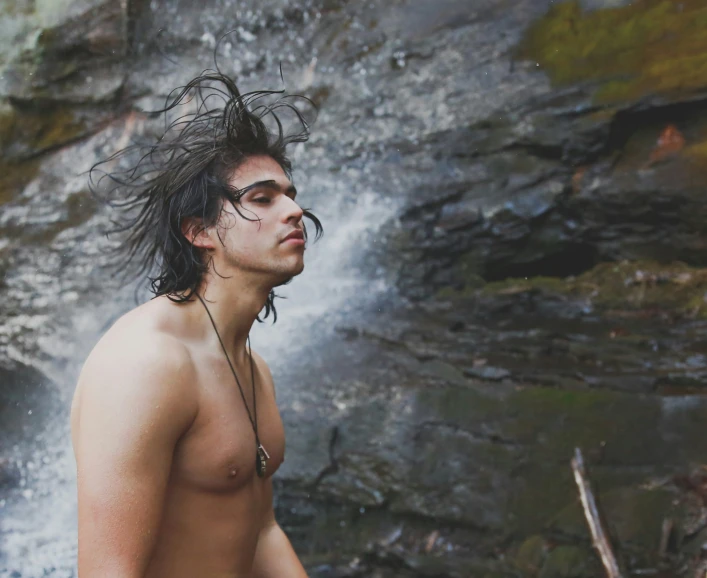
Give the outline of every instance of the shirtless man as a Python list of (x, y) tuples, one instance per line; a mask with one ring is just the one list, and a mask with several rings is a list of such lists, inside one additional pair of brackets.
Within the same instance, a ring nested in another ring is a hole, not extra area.
[[(273, 289), (303, 272), (306, 234), (302, 216), (312, 219), (319, 235), (322, 227), (316, 217), (299, 207), (284, 150), (289, 139), (267, 132), (262, 119), (275, 111), (252, 113), (230, 79), (214, 73), (196, 78), (165, 110), (165, 114), (195, 95), (195, 89), (221, 83), (226, 104), (216, 115), (193, 118), (190, 130), (162, 140), (149, 180), (122, 182), (114, 192), (125, 195), (145, 216), (129, 221), (127, 246), (158, 270), (151, 283), (156, 297), (121, 317), (98, 342), (82, 368), (72, 407), (71, 424), (78, 479), (79, 578), (301, 578), (307, 575), (273, 513), (271, 477), (284, 459), (285, 439), (270, 372), (260, 355), (249, 353), (247, 338), (253, 323), (262, 311), (272, 312)], [(306, 140), (306, 123), (290, 142)], [(257, 461), (265, 466), (259, 475)]]

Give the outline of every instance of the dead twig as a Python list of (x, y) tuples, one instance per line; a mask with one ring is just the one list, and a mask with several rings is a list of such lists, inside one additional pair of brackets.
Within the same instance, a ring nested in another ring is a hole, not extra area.
[(591, 534), (593, 545), (600, 557), (608, 578), (622, 578), (617, 562), (601, 522), (595, 499), (585, 472), (583, 457), (580, 449), (576, 448), (571, 464), (584, 512)]
[(666, 557), (669, 545), (670, 537), (673, 530), (674, 523), (672, 519), (667, 518), (663, 520), (661, 531), (661, 537), (659, 547), (659, 556), (662, 560)]

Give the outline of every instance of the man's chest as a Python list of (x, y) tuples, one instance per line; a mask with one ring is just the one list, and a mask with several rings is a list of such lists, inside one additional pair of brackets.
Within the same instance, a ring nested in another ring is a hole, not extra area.
[(175, 453), (172, 473), (183, 481), (200, 487), (207, 491), (230, 491), (253, 479), (256, 474), (257, 447), (255, 432), (256, 418), (258, 438), (269, 458), (266, 463), (266, 476), (272, 476), (284, 459), (285, 445), (284, 430), (270, 384), (258, 384), (254, 404), (251, 388), (245, 389), (242, 395), (232, 377), (228, 382), (222, 374), (213, 374), (207, 383), (201, 383), (200, 410), (194, 425), (178, 444)]

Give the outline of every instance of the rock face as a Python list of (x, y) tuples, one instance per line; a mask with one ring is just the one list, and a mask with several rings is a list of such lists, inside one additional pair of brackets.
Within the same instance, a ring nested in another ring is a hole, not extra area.
[[(208, 1), (203, 3), (64, 1), (0, 4), (8, 26), (0, 59), (0, 247), (3, 295), (0, 322), (1, 386), (3, 435), (13, 444), (0, 446), (0, 491), (12, 502), (27, 477), (21, 467), (52, 407), (65, 414), (69, 388), (42, 397), (43, 374), (70, 380), (81, 357), (106, 324), (130, 306), (131, 291), (109, 280), (108, 242), (97, 236), (111, 216), (90, 198), (82, 172), (136, 135), (158, 131), (158, 122), (143, 111), (160, 107), (169, 92), (209, 65), (217, 37), (228, 30), (218, 55), (246, 90), (271, 82), (281, 61), (291, 90), (305, 92), (322, 107), (312, 139), (294, 159), (316, 206), (337, 207), (336, 229), (350, 226), (348, 199), (370, 195), (382, 206), (395, 206), (396, 216), (372, 234), (355, 263), (364, 279), (391, 282), (389, 292), (312, 329), (305, 354), (274, 368), (288, 437), (287, 459), (276, 480), (278, 516), (314, 576), (532, 576), (546, 578), (600, 575), (568, 465), (575, 447), (581, 447), (624, 572), (691, 576), (700, 566), (707, 535), (703, 380), (707, 374), (704, 167), (707, 159), (707, 10), (702, 2), (514, 2), (512, 8), (500, 0), (390, 3)], [(38, 411), (36, 424), (12, 412), (13, 402)], [(346, 191), (340, 206), (333, 203), (331, 191)], [(56, 576), (72, 572), (54, 565)]]

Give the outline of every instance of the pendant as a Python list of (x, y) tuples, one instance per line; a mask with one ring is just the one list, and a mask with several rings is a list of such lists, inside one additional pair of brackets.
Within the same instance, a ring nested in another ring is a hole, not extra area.
[(267, 462), (270, 457), (265, 449), (262, 444), (259, 444), (256, 451), (256, 472), (259, 477), (264, 477), (266, 472)]

